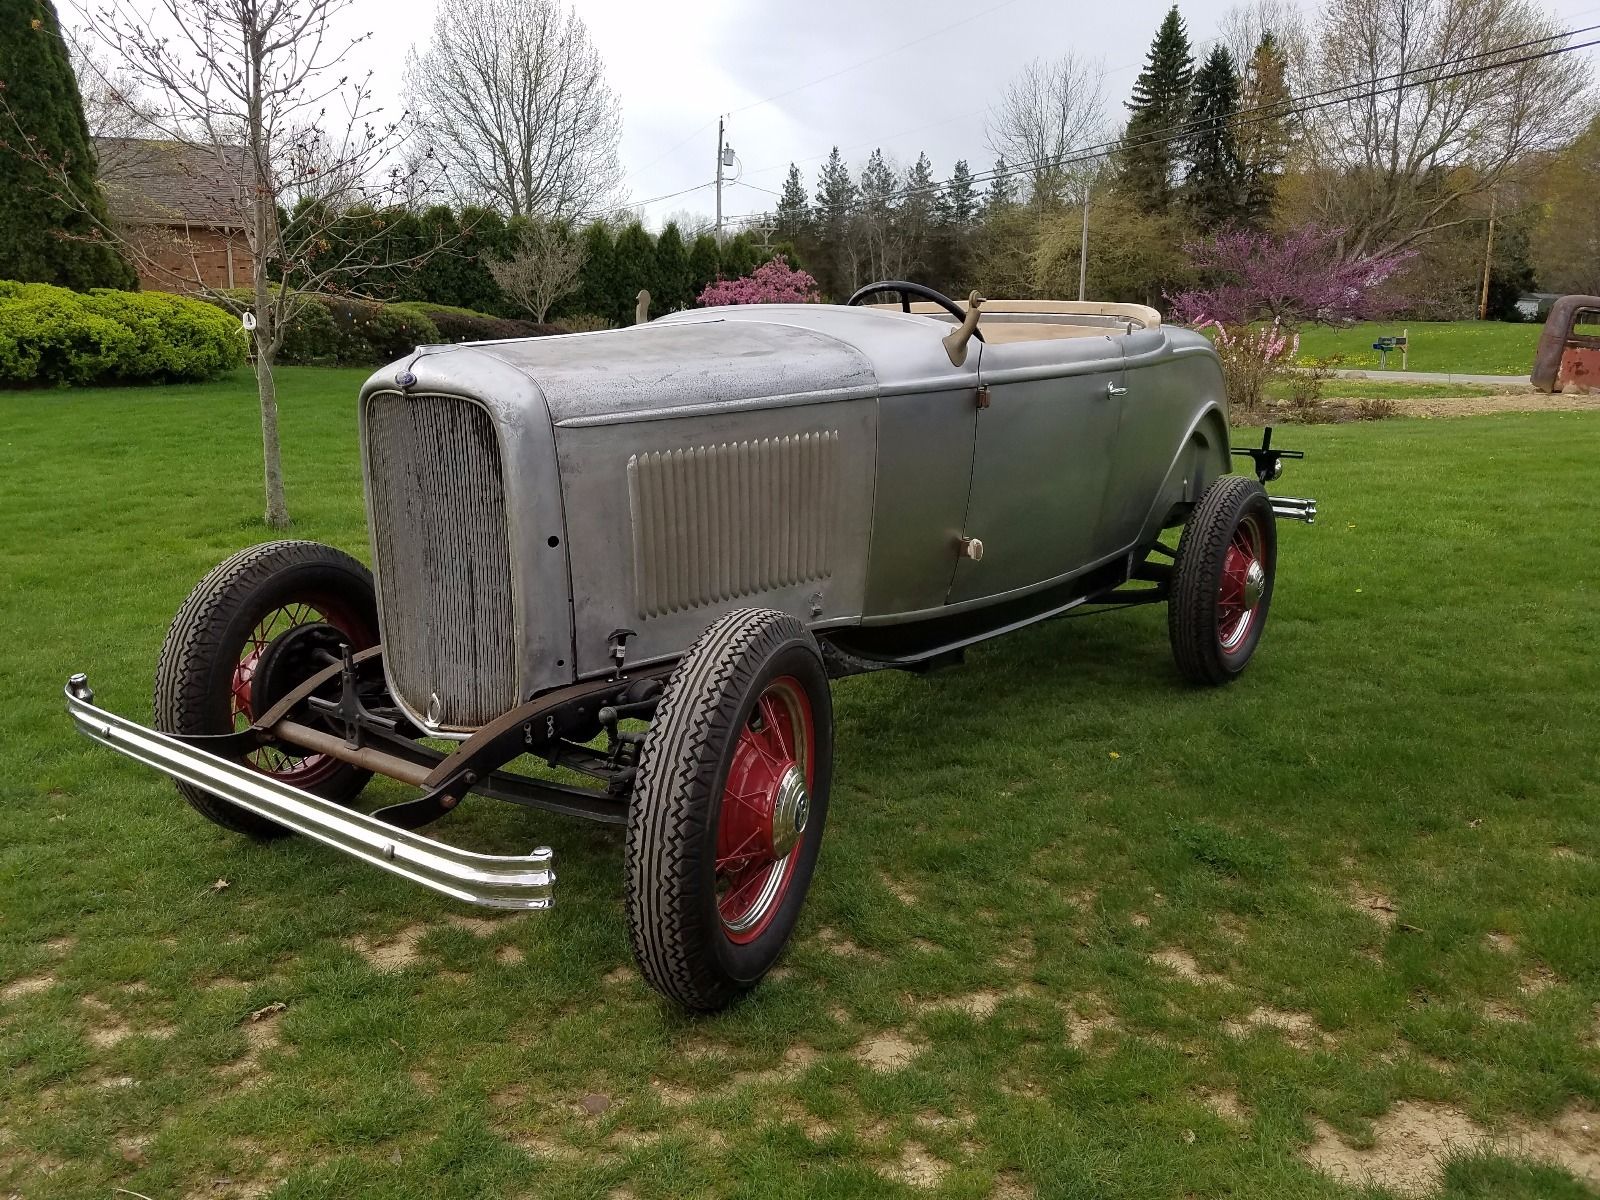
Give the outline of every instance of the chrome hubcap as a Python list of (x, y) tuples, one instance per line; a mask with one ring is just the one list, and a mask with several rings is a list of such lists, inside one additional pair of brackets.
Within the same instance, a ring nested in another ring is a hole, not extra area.
[(1246, 571), (1243, 589), (1244, 606), (1248, 609), (1254, 609), (1259, 603), (1265, 591), (1265, 572), (1259, 561), (1252, 561)]
[(775, 856), (781, 858), (787, 855), (798, 842), (805, 829), (809, 812), (809, 798), (803, 773), (797, 764), (792, 764), (785, 771), (777, 787), (772, 816), (771, 839)]

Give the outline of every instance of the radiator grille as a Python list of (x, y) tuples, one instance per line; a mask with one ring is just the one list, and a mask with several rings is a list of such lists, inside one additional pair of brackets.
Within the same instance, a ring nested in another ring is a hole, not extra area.
[(829, 577), (831, 570), (831, 530), (836, 506), (838, 431), (823, 432), (637, 455), (628, 460), (628, 477), (633, 526), (637, 609), (646, 618), (715, 603)]
[(413, 712), (428, 715), (432, 696), (439, 696), (436, 721), (442, 727), (473, 728), (494, 719), (517, 702), (517, 671), (509, 541), (500, 453), (489, 413), (471, 401), (445, 395), (377, 393), (366, 402), (366, 451), (385, 655), (391, 680)]

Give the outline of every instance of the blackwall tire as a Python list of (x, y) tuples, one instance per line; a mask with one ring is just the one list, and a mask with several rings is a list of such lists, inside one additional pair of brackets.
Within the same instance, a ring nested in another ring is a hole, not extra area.
[(626, 831), (624, 890), (632, 950), (645, 979), (662, 994), (692, 1010), (717, 1010), (757, 983), (776, 962), (794, 928), (815, 868), (826, 816), (832, 760), (832, 712), (827, 676), (817, 643), (798, 619), (772, 610), (741, 610), (720, 618), (694, 644), (671, 676), (645, 741)]
[(1215, 686), (1229, 683), (1245, 669), (1259, 644), (1267, 621), (1273, 592), (1277, 550), (1275, 517), (1267, 494), (1256, 479), (1242, 476), (1222, 476), (1209, 487), (1184, 527), (1174, 563), (1172, 587), (1168, 602), (1169, 637), (1175, 659), (1182, 674), (1194, 683)]
[[(229, 733), (250, 720), (249, 697), (254, 665), (271, 639), (292, 626), (319, 619), (340, 628), (356, 651), (378, 644), (378, 622), (372, 577), (366, 567), (346, 553), (312, 541), (277, 541), (244, 549), (218, 565), (189, 594), (172, 622), (161, 651), (154, 689), (155, 726), (162, 732), (193, 735)], [(244, 760), (259, 770), (340, 804), (355, 799), (372, 773), (323, 756), (292, 757), (274, 749)], [(189, 784), (178, 781), (177, 790), (193, 808), (220, 826), (264, 840), (287, 835), (287, 829)]]

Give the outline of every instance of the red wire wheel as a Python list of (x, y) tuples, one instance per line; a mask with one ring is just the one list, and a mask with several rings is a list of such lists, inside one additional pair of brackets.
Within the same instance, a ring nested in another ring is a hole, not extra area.
[(811, 705), (800, 682), (789, 675), (767, 683), (735, 743), (718, 816), (716, 875), (719, 913), (727, 936), (736, 943), (750, 943), (763, 933), (782, 904), (797, 859), (794, 853), (809, 820), (815, 735)]
[(1254, 477), (1223, 476), (1209, 487), (1185, 524), (1173, 565), (1168, 606), (1169, 635), (1176, 662), (1185, 676), (1197, 683), (1219, 686), (1236, 678), (1251, 660), (1264, 630), (1273, 593), (1276, 559), (1276, 522), (1268, 496)]
[(718, 1009), (758, 982), (777, 960), (795, 928), (818, 858), (826, 814), (832, 757), (832, 714), (828, 680), (816, 642), (798, 618), (772, 610), (741, 610), (723, 616), (691, 647), (669, 680), (645, 738), (628, 817), (623, 885), (632, 947), (645, 979), (661, 993), (694, 1010)]
[(1264, 539), (1259, 522), (1254, 515), (1246, 515), (1240, 520), (1224, 553), (1217, 602), (1217, 635), (1223, 652), (1234, 652), (1247, 637), (1265, 591)]
[[(229, 685), (232, 726), (236, 731), (248, 728), (259, 714), (253, 712), (252, 693), (258, 667), (271, 644), (290, 631), (314, 624), (329, 624), (343, 634), (355, 652), (377, 644), (376, 631), (358, 608), (339, 596), (312, 596), (274, 607), (250, 629), (240, 649)], [(256, 770), (299, 788), (310, 790), (336, 775), (345, 764), (324, 754), (296, 754), (292, 748), (272, 745), (255, 750), (248, 759)]]
[[(154, 703), (157, 728), (163, 732), (191, 735), (225, 734), (247, 728), (259, 714), (254, 711), (259, 671), (266, 669), (275, 643), (292, 631), (315, 623), (335, 627), (357, 651), (378, 644), (376, 601), (370, 572), (349, 554), (311, 541), (279, 541), (244, 549), (220, 564), (193, 589), (175, 617), (164, 642), (157, 670)], [(343, 804), (355, 798), (372, 774), (331, 757), (268, 745), (240, 760), (283, 782)], [(286, 834), (284, 827), (181, 781), (177, 789), (192, 806), (219, 825), (264, 839)]]

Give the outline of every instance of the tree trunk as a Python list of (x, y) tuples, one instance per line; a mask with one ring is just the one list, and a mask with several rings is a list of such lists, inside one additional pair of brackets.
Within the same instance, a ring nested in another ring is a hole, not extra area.
[(265, 522), (271, 529), (284, 529), (290, 525), (283, 482), (275, 381), (273, 373), (274, 347), (257, 342), (256, 374), (261, 414), (265, 492), (266, 500)]

